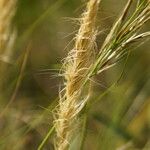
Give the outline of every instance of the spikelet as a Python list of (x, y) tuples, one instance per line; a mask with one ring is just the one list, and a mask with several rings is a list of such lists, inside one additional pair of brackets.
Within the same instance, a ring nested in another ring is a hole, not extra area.
[(16, 6), (17, 0), (0, 0), (0, 53), (1, 59), (3, 54), (3, 59), (7, 61), (7, 57), (6, 54), (9, 55), (11, 55), (7, 53), (9, 52), (12, 47), (14, 43), (15, 35), (15, 31), (13, 31), (12, 27), (11, 29), (12, 24), (12, 20), (16, 10)]
[(133, 1), (134, 0), (128, 0), (126, 5), (123, 11), (118, 19), (114, 24), (112, 28), (106, 38), (106, 39), (101, 47), (94, 64), (91, 68), (91, 70), (90, 77), (96, 74), (98, 74), (106, 70), (115, 65), (130, 51), (131, 47), (134, 43), (140, 44), (143, 39), (150, 37), (150, 31), (142, 32), (144, 33), (139, 33), (142, 28), (146, 22), (150, 20), (150, 0), (139, 0), (135, 9), (131, 16), (127, 17), (130, 8)]
[(79, 112), (80, 112), (84, 105), (87, 100), (87, 97), (82, 97), (82, 95), (83, 85), (87, 77), (88, 71), (92, 63), (92, 58), (95, 41), (96, 33), (95, 22), (100, 1), (101, 0), (89, 0), (86, 10), (83, 14), (81, 19), (80, 26), (79, 30), (75, 38), (75, 45), (73, 49), (65, 60), (64, 65), (64, 77), (65, 79), (64, 84), (64, 88), (60, 93), (60, 97), (59, 106), (56, 111), (55, 118), (55, 127), (57, 135), (56, 139), (56, 149), (59, 150), (64, 150), (68, 149), (70, 140), (72, 136), (72, 131), (75, 127), (74, 123), (76, 119)]

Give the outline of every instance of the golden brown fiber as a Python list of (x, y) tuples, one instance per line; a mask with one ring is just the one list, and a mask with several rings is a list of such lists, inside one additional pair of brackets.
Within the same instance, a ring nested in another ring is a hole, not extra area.
[(60, 98), (59, 105), (56, 111), (57, 111), (55, 117), (55, 126), (57, 134), (56, 141), (56, 149), (59, 150), (64, 150), (68, 149), (70, 140), (71, 138), (73, 128), (74, 129), (75, 125), (73, 124), (78, 114), (83, 107), (86, 101), (87, 101), (87, 97), (82, 97), (82, 87), (87, 77), (88, 71), (92, 63), (92, 56), (94, 48), (96, 32), (95, 26), (95, 22), (98, 9), (98, 6), (100, 2), (100, 0), (90, 0), (87, 5), (86, 11), (83, 14), (81, 19), (80, 26), (79, 30), (75, 38), (75, 45), (73, 49), (65, 60), (64, 67), (64, 77), (65, 79), (64, 88), (60, 93)]
[(12, 20), (12, 19), (15, 13), (16, 8), (16, 4), (17, 0), (0, 0), (0, 55), (4, 55), (2, 54), (7, 53), (6, 51), (12, 46), (15, 38), (14, 33), (12, 28), (11, 30)]

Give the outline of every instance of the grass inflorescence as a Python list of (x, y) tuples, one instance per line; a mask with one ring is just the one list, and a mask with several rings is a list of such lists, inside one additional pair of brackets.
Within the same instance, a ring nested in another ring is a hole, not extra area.
[(64, 150), (69, 148), (70, 140), (72, 137), (73, 130), (75, 130), (75, 119), (76, 121), (80, 112), (84, 107), (88, 100), (88, 92), (87, 95), (83, 94), (85, 90), (85, 85), (89, 82), (90, 78), (101, 73), (115, 65), (126, 56), (131, 49), (133, 44), (136, 43), (139, 45), (144, 39), (150, 36), (150, 31), (140, 33), (140, 31), (143, 26), (150, 18), (150, 1), (148, 0), (138, 1), (135, 10), (128, 16), (129, 11), (132, 4), (133, 0), (128, 0), (127, 4), (119, 17), (111, 29), (102, 45), (97, 54), (96, 57), (92, 57), (94, 53), (94, 47), (96, 39), (95, 21), (96, 19), (98, 9), (98, 5), (100, 1), (96, 0), (89, 0), (86, 10), (83, 14), (83, 16), (80, 23), (80, 27), (78, 33), (74, 39), (75, 43), (73, 50), (71, 50), (63, 65), (64, 77), (64, 88), (59, 92), (60, 97), (59, 104), (57, 108), (56, 107), (54, 126), (55, 124), (56, 134), (55, 142), (56, 144), (56, 149), (60, 150)]
[(63, 65), (64, 73), (64, 87), (65, 88), (60, 91), (60, 96), (59, 105), (57, 109), (56, 108), (55, 121), (55, 127), (57, 135), (55, 142), (56, 144), (56, 149), (61, 150), (63, 150), (68, 149), (70, 140), (72, 136), (72, 133), (75, 127), (75, 121), (77, 117), (77, 116), (84, 106), (88, 98), (88, 96), (84, 97), (82, 97), (83, 87), (83, 85), (88, 74), (89, 69), (91, 65), (93, 62), (92, 57), (94, 49), (95, 43), (96, 31), (95, 24), (98, 8), (98, 6), (100, 2), (99, 0), (90, 0), (87, 5), (87, 7), (81, 18), (80, 23), (80, 27), (78, 32), (74, 40), (74, 47), (70, 52)]

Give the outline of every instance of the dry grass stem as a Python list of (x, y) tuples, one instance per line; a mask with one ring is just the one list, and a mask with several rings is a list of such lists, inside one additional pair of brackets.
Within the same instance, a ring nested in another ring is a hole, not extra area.
[(87, 77), (88, 71), (92, 63), (92, 58), (95, 42), (96, 33), (95, 24), (96, 17), (98, 9), (98, 6), (100, 2), (99, 0), (90, 0), (87, 5), (86, 11), (84, 12), (80, 21), (80, 27), (78, 32), (74, 40), (75, 40), (75, 45), (73, 49), (65, 60), (64, 67), (64, 76), (65, 80), (64, 85), (64, 89), (60, 92), (60, 96), (59, 107), (58, 106), (57, 112), (55, 116), (55, 126), (57, 134), (56, 143), (56, 149), (59, 150), (63, 150), (68, 149), (70, 140), (72, 136), (72, 129), (73, 131), (75, 125), (74, 124), (77, 116), (80, 111), (83, 107), (87, 99), (87, 96), (86, 98), (81, 96), (83, 85)]
[[(17, 0), (0, 0), (0, 52), (1, 58), (5, 61), (10, 61), (7, 59), (9, 59), (7, 55), (12, 55), (8, 53), (10, 53), (10, 49), (11, 49), (14, 43), (15, 37), (17, 36), (15, 36), (16, 34), (14, 29), (12, 29), (12, 20), (16, 10), (16, 6)], [(3, 54), (3, 58), (2, 56)]]

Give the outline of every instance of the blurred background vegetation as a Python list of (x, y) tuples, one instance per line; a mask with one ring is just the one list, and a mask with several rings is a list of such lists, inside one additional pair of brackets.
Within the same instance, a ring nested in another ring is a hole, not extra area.
[[(78, 23), (75, 19), (81, 15), (85, 5), (85, 0), (18, 0), (17, 7), (17, 11), (13, 23), (17, 30), (17, 38), (15, 42), (14, 48), (11, 52), (10, 62), (7, 63), (2, 60), (0, 62), (0, 113), (0, 150), (35, 150), (45, 136), (52, 124), (52, 109), (58, 101), (58, 93), (62, 80), (58, 75), (63, 59), (71, 48), (72, 44), (72, 40), (78, 28)], [(150, 150), (150, 73), (150, 42), (148, 41), (130, 53), (127, 58), (111, 69), (96, 77), (93, 87), (93, 99), (90, 101), (96, 101), (93, 105), (89, 113), (88, 118), (87, 132), (84, 145), (84, 150), (123, 150), (123, 146), (128, 150), (141, 149), (146, 150)], [(97, 24), (101, 32), (98, 38), (98, 48), (100, 46), (113, 23), (126, 2), (126, 0), (106, 0), (101, 2)], [(45, 150), (53, 150), (53, 140), (51, 137), (45, 145)], [(78, 134), (71, 149), (77, 150), (80, 139), (80, 134)], [(146, 24), (145, 29), (150, 27), (150, 23)]]

